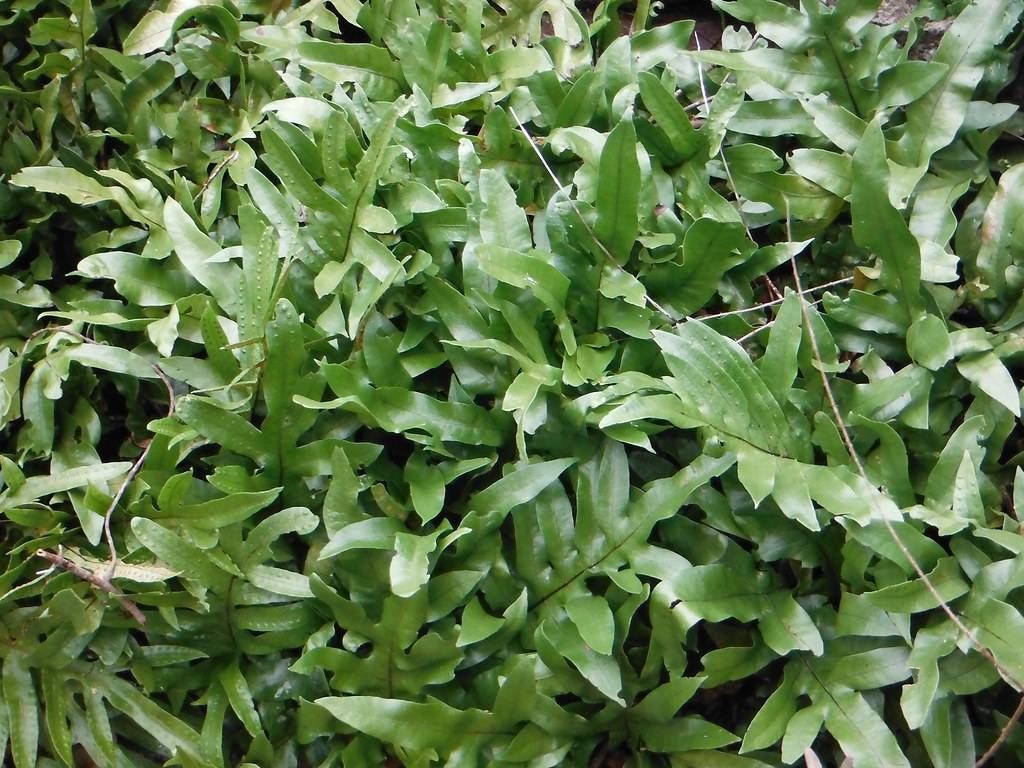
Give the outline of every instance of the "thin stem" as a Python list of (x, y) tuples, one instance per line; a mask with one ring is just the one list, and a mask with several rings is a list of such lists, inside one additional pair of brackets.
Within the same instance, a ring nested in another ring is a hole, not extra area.
[(233, 150), (218, 163), (210, 173), (208, 177), (193, 197), (193, 203), (197, 201), (222, 171), (239, 157), (239, 151)]
[[(739, 337), (736, 342), (741, 344), (745, 341), (755, 336), (765, 329), (771, 328), (774, 325), (775, 321), (774, 319), (759, 326), (758, 326), (743, 336)], [(809, 306), (815, 306), (821, 303), (821, 299), (809, 303)], [(702, 320), (705, 318), (697, 318)]]
[(741, 344), (762, 332), (762, 331), (771, 327), (773, 323), (770, 322), (756, 327), (751, 331), (735, 340), (737, 344)]
[(995, 741), (975, 763), (975, 768), (980, 768), (988, 762), (1000, 749), (1007, 739), (1010, 733), (1024, 714), (1024, 697), (1022, 697), (1013, 713), (1008, 721), (1000, 731)]
[(33, 332), (24, 340), (20, 355), (24, 356), (30, 343), (40, 336), (50, 333), (56, 334), (61, 333), (78, 339), (84, 343), (94, 344), (103, 346), (103, 344), (92, 339), (79, 332), (71, 330), (63, 326), (49, 325)]
[[(112, 579), (118, 563), (118, 553), (112, 536), (111, 523), (113, 513), (123, 496), (128, 486), (142, 468), (152, 445), (152, 439), (146, 445), (139, 456), (133, 464), (105, 512), (103, 528), (111, 559), (108, 575), (106, 579), (107, 584)], [(167, 390), (169, 399), (167, 418), (173, 415), (176, 403), (172, 385), (168, 377), (155, 363), (152, 367), (164, 384)]]
[[(749, 239), (755, 242), (750, 229), (747, 224), (742, 211), (742, 202), (729, 165), (724, 153), (724, 141), (719, 146), (718, 154), (724, 167), (729, 185), (736, 196), (737, 206), (737, 213)], [(703, 65), (698, 57), (697, 64), (699, 85), (703, 101), (708, 105), (708, 111), (710, 116), (710, 99), (706, 86)], [(699, 36), (695, 34), (694, 38), (698, 52), (702, 52)]]
[(45, 550), (36, 550), (35, 554), (51, 563), (52, 567), (70, 572), (78, 578), (111, 595), (121, 606), (138, 624), (142, 625), (146, 623), (145, 616), (135, 603), (116, 589), (111, 582), (109, 577), (103, 577), (80, 566), (67, 558), (60, 552), (56, 553)]
[[(705, 315), (701, 315), (698, 319), (704, 321), (754, 312), (782, 303), (786, 298), (779, 298), (771, 301), (762, 303), (754, 306)], [(849, 283), (853, 281), (854, 277), (848, 277), (835, 280), (816, 286), (807, 289), (796, 294), (800, 296), (804, 296), (839, 285)], [(820, 303), (819, 301), (813, 303)]]

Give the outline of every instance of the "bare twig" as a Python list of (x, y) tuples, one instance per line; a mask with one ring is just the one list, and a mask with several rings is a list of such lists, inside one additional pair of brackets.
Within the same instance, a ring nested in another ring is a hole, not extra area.
[[(701, 99), (690, 103), (683, 106), (684, 111), (691, 111), (697, 109), (702, 106), (710, 103), (710, 99), (703, 97)], [(747, 45), (744, 50), (751, 50), (754, 44), (760, 37), (760, 32), (755, 32), (750, 41)], [(720, 87), (725, 85), (734, 75), (734, 71), (729, 71), (720, 83)], [(700, 51), (699, 40), (696, 40), (698, 47)], [(698, 67), (702, 66), (698, 60)]]
[(766, 329), (770, 328), (774, 323), (771, 322), (758, 326), (746, 334), (736, 339), (736, 343), (741, 344), (759, 334)]
[[(710, 102), (703, 97), (698, 100), (683, 106), (684, 111), (691, 111), (709, 103)], [(726, 80), (723, 80), (723, 84), (727, 81), (728, 77)]]
[(98, 589), (111, 595), (121, 606), (138, 624), (142, 625), (146, 623), (145, 616), (136, 604), (113, 586), (109, 577), (101, 576), (88, 570), (73, 562), (62, 554), (41, 549), (36, 550), (35, 554), (51, 563), (52, 567), (67, 571)]
[(193, 198), (193, 204), (202, 195), (217, 177), (229, 164), (233, 162), (240, 156), (238, 150), (233, 150), (220, 161), (213, 169), (206, 180), (201, 186)]
[(244, 340), (221, 346), (220, 350), (232, 350), (264, 343), (264, 339), (262, 338), (255, 338)]
[[(114, 574), (118, 561), (118, 553), (114, 543), (111, 528), (112, 515), (128, 486), (141, 469), (148, 455), (152, 444), (151, 439), (145, 446), (126, 476), (105, 512), (103, 528), (111, 559), (109, 574), (106, 578), (107, 584)], [(153, 364), (153, 368), (166, 387), (169, 399), (167, 418), (173, 415), (176, 404), (173, 386), (169, 379), (159, 366)]]
[[(739, 337), (736, 342), (741, 344), (747, 340), (755, 336), (764, 330), (772, 327), (775, 323), (775, 319), (758, 326), (743, 336)], [(821, 303), (821, 299), (809, 303), (809, 306), (815, 306)], [(697, 318), (702, 320), (705, 318)]]
[[(510, 113), (555, 185), (559, 193), (563, 194), (587, 232), (601, 251), (608, 264), (625, 273), (624, 269), (616, 263), (615, 259), (587, 221), (566, 188), (557, 177), (530, 134), (512, 107), (508, 107)], [(674, 317), (669, 311), (648, 295), (645, 290), (644, 297), (649, 306), (673, 323), (678, 322), (678, 318)]]
[(996, 739), (992, 744), (975, 763), (975, 768), (980, 768), (988, 762), (1000, 749), (1007, 739), (1010, 733), (1024, 714), (1024, 697), (1022, 697), (1013, 713), (1008, 721), (1000, 731)]
[(64, 334), (80, 340), (84, 343), (99, 345), (104, 346), (101, 342), (96, 341), (79, 332), (68, 329), (67, 327), (55, 325), (49, 325), (33, 332), (25, 339), (20, 353), (23, 357), (30, 343), (40, 336), (50, 333), (59, 334)]
[[(771, 301), (762, 303), (754, 306), (699, 316), (698, 319), (704, 321), (754, 312), (773, 306), (780, 304), (786, 299), (779, 298)], [(835, 280), (816, 286), (810, 287), (796, 295), (802, 296), (809, 295), (835, 286), (852, 282), (854, 277), (848, 277)], [(820, 300), (813, 302), (813, 304), (820, 303)]]
[[(149, 441), (133, 464), (111, 501), (104, 515), (103, 530), (110, 554), (110, 565), (105, 575), (90, 571), (64, 556), (61, 549), (56, 553), (44, 549), (37, 550), (35, 554), (51, 563), (51, 569), (58, 568), (69, 572), (86, 582), (114, 597), (125, 611), (140, 625), (146, 624), (145, 616), (135, 603), (128, 598), (113, 585), (112, 580), (116, 572), (119, 556), (113, 538), (111, 528), (112, 515), (129, 485), (141, 469), (148, 455), (153, 441)], [(169, 399), (167, 417), (173, 415), (176, 404), (172, 383), (160, 367), (154, 364), (153, 369), (166, 387)]]

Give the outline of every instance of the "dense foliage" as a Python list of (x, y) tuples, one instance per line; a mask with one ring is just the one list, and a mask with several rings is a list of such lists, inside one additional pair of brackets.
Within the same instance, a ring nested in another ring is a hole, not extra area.
[[(2, 423), (1, 734), (15, 766), (188, 766), (649, 766), (755, 768), (785, 764), (965, 768), (989, 747), (1014, 710), (1024, 678), (1024, 563), (1021, 398), (1015, 378), (1024, 366), (1024, 167), (1015, 97), (1021, 0), (925, 1), (905, 14), (860, 1), (715, 0), (718, 42), (655, 3), (576, 5), (566, 0), (349, 0), (283, 1), (9, 0), (0, 6), (0, 221), (0, 419)], [(994, 764), (1020, 765), (1024, 738), (1011, 730)]]

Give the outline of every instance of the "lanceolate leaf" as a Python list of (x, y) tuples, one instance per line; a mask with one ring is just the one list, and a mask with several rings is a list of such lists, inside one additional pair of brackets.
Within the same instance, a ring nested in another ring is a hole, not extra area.
[(93, 484), (108, 483), (124, 475), (132, 467), (127, 461), (79, 467), (50, 475), (35, 476), (24, 480), (17, 488), (11, 487), (0, 496), (0, 510), (5, 510), (55, 494)]
[(889, 288), (900, 297), (908, 315), (913, 320), (923, 304), (920, 294), (921, 267), (919, 246), (900, 214), (892, 205), (889, 198), (889, 178), (881, 129), (877, 121), (869, 127), (854, 155), (853, 164), (854, 179), (851, 207), (854, 235), (858, 243), (877, 256), (881, 263), (883, 279)]
[(631, 122), (624, 120), (617, 125), (608, 136), (600, 157), (596, 207), (597, 218), (594, 229), (596, 237), (608, 250), (617, 263), (622, 264), (628, 259), (638, 231), (637, 207), (640, 195), (640, 170), (636, 155), (636, 134)]
[(3, 688), (11, 739), (11, 751), (15, 768), (30, 768), (35, 765), (38, 751), (39, 729), (38, 699), (29, 666), (23, 655), (16, 652), (9, 652), (3, 662), (2, 676)]
[(114, 708), (121, 712), (150, 734), (166, 749), (177, 750), (194, 758), (198, 758), (198, 735), (193, 729), (149, 699), (127, 682), (112, 675), (103, 675), (90, 681)]
[(319, 699), (315, 702), (341, 721), (362, 732), (410, 749), (437, 749), (448, 751), (462, 740), (499, 733), (504, 730), (489, 713), (471, 709), (459, 710), (439, 702), (429, 703), (413, 703), (405, 701), (362, 696), (348, 697), (328, 697)]

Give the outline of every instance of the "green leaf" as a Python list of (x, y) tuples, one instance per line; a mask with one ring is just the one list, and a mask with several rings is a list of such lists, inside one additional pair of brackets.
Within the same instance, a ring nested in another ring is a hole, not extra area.
[(915, 362), (932, 370), (938, 370), (953, 357), (953, 351), (946, 326), (940, 317), (928, 314), (913, 322), (907, 332), (907, 350)]
[(198, 397), (186, 397), (177, 403), (176, 414), (182, 421), (205, 437), (226, 449), (261, 462), (267, 458), (268, 450), (262, 434), (250, 423), (238, 415), (225, 410), (209, 401)]
[(793, 762), (802, 756), (818, 736), (826, 716), (825, 707), (818, 704), (814, 704), (798, 711), (795, 715), (791, 717), (786, 727), (782, 745), (782, 759), (787, 762)]
[(1024, 618), (1016, 608), (1003, 601), (992, 598), (987, 598), (980, 601), (974, 601), (965, 612), (975, 628), (980, 642), (990, 650), (1017, 687), (1024, 678), (1024, 650), (1016, 639), (1024, 627)]
[(24, 654), (17, 651), (9, 651), (3, 660), (2, 681), (11, 741), (11, 752), (15, 768), (33, 768), (36, 764), (39, 735), (39, 720), (38, 701), (34, 683)]
[(16, 240), (0, 240), (0, 269), (6, 268), (16, 260), (21, 251), (21, 243)]
[(626, 703), (621, 697), (623, 682), (621, 670), (617, 662), (610, 656), (598, 652), (585, 643), (574, 624), (566, 621), (556, 622), (547, 621), (539, 627), (535, 639), (538, 643), (538, 649), (542, 659), (551, 659), (554, 653), (568, 660), (584, 679), (596, 689), (600, 695), (622, 706)]
[(715, 751), (694, 750), (670, 755), (671, 765), (675, 768), (768, 768), (769, 764), (762, 761), (716, 750)]
[(228, 574), (220, 570), (210, 558), (200, 549), (152, 520), (137, 517), (132, 519), (131, 525), (132, 531), (143, 545), (174, 570), (198, 582), (213, 586), (223, 585), (227, 581)]
[(407, 749), (431, 749), (450, 750), (463, 739), (503, 732), (491, 714), (475, 709), (458, 710), (441, 702), (419, 703), (368, 696), (321, 697), (314, 702), (324, 708), (334, 717), (358, 731)]
[(281, 487), (265, 491), (235, 493), (221, 498), (195, 504), (177, 506), (168, 510), (162, 510), (158, 515), (154, 515), (155, 519), (168, 520), (205, 530), (213, 530), (247, 520), (257, 512), (267, 507), (280, 495)]
[(179, 14), (198, 4), (189, 0), (175, 0), (164, 10), (152, 10), (145, 14), (135, 27), (126, 36), (123, 43), (124, 53), (130, 55), (144, 55), (164, 47), (170, 40), (176, 20)]
[(68, 722), (68, 694), (65, 681), (53, 670), (43, 669), (40, 674), (46, 725), (50, 741), (57, 756), (66, 766), (74, 766), (74, 759), (72, 753), (72, 738)]
[(736, 71), (751, 73), (769, 85), (789, 93), (822, 93), (841, 84), (833, 68), (829, 66), (823, 57), (812, 57), (791, 54), (777, 49), (759, 48), (741, 52), (705, 51), (691, 55), (703, 62), (720, 65)]
[(883, 109), (913, 104), (924, 96), (943, 79), (949, 69), (949, 64), (934, 59), (930, 61), (906, 61), (884, 71), (879, 75), (878, 86), (878, 101), (875, 109)]
[(700, 748), (714, 749), (739, 741), (738, 737), (726, 730), (700, 717), (689, 716), (675, 719), (667, 723), (641, 723), (637, 729), (639, 738), (650, 751), (661, 753), (683, 753)]
[(797, 650), (810, 652), (817, 656), (824, 654), (824, 645), (822, 637), (811, 618), (804, 609), (790, 594), (783, 592), (773, 592), (765, 597), (765, 610), (759, 622), (759, 629), (766, 644), (781, 656)]
[(402, 532), (396, 533), (394, 545), (395, 553), (390, 566), (390, 580), (393, 593), (400, 597), (411, 597), (428, 581), (429, 557), (437, 546), (437, 538), (446, 531), (446, 527), (440, 527), (432, 533), (421, 536)]
[(650, 72), (640, 72), (637, 79), (640, 94), (645, 106), (658, 125), (665, 133), (682, 161), (694, 156), (702, 145), (703, 140), (691, 124), (688, 116), (673, 94), (669, 92), (658, 78)]
[(725, 223), (705, 216), (698, 219), (687, 230), (683, 240), (683, 266), (676, 276), (681, 285), (673, 291), (672, 305), (680, 314), (689, 315), (706, 304), (715, 294), (725, 273), (744, 259), (739, 251), (747, 241), (746, 232), (741, 223)]
[(525, 253), (533, 248), (533, 240), (525, 213), (517, 204), (515, 193), (503, 174), (493, 169), (481, 169), (478, 189), (483, 205), (480, 215), (480, 225), (481, 237), (485, 243), (492, 243), (514, 251)]
[(422, 454), (416, 453), (406, 464), (405, 476), (410, 488), (410, 494), (414, 509), (423, 523), (427, 523), (441, 513), (445, 500), (445, 482), (443, 474), (440, 469), (427, 463)]
[(91, 687), (85, 687), (83, 691), (86, 707), (86, 718), (91, 736), (105, 759), (112, 763), (116, 761), (116, 748), (112, 731), (109, 722), (107, 710), (102, 697), (97, 690)]
[(778, 742), (785, 734), (787, 726), (797, 711), (796, 699), (792, 675), (786, 674), (780, 684), (766, 700), (752, 720), (744, 736), (740, 749), (741, 753), (765, 749)]
[(121, 251), (110, 251), (89, 256), (78, 263), (78, 271), (85, 276), (97, 279), (110, 279), (114, 281), (115, 290), (131, 302), (140, 306), (166, 306), (195, 291), (195, 284), (188, 274), (175, 270), (167, 270), (162, 262)]
[(472, 513), (466, 517), (463, 525), (482, 532), (495, 528), (514, 507), (532, 500), (546, 487), (553, 482), (569, 467), (576, 463), (575, 459), (566, 458), (531, 464), (515, 469), (507, 475), (473, 496), (467, 504)]
[(877, 119), (867, 130), (853, 156), (853, 168), (854, 180), (851, 203), (854, 236), (857, 243), (877, 256), (881, 262), (883, 283), (900, 297), (909, 318), (916, 318), (922, 306), (920, 291), (921, 270), (920, 247), (900, 214), (890, 203), (889, 193), (890, 185), (884, 143), (880, 125)]
[(23, 504), (56, 494), (94, 484), (106, 484), (128, 472), (131, 467), (129, 462), (106, 463), (73, 468), (54, 474), (29, 477), (16, 488), (10, 487), (0, 495), (0, 512), (5, 512)]
[(759, 32), (781, 48), (802, 50), (812, 44), (820, 34), (813, 23), (814, 17), (809, 14), (801, 14), (798, 10), (773, 0), (714, 0), (715, 7), (738, 19), (756, 24)]
[(998, 296), (1009, 298), (1011, 291), (1007, 283), (1007, 271), (1013, 263), (1019, 259), (1020, 246), (1016, 235), (1021, 217), (1024, 213), (1024, 197), (1018, 192), (1024, 177), (1024, 164), (1014, 164), (999, 177), (999, 184), (985, 210), (976, 257), (973, 262), (967, 261), (965, 267), (969, 274), (974, 273)]
[(401, 522), (393, 518), (379, 517), (354, 522), (338, 530), (321, 550), (319, 559), (330, 558), (354, 549), (390, 549), (394, 547), (396, 534), (403, 530)]
[(147, 225), (161, 226), (162, 223), (151, 218), (136, 205), (124, 188), (116, 186), (108, 186), (72, 168), (53, 166), (24, 168), (10, 178), (10, 183), (17, 186), (30, 187), (38, 191), (65, 196), (72, 202), (78, 205), (88, 206), (103, 202), (113, 202), (123, 209), (127, 215), (137, 222)]
[(463, 611), (461, 619), (458, 639), (455, 645), (462, 647), (485, 640), (500, 630), (505, 623), (503, 619), (492, 616), (485, 611), (479, 599), (474, 598)]
[(566, 604), (566, 609), (569, 617), (585, 643), (599, 654), (611, 655), (614, 641), (614, 620), (610, 607), (604, 598), (594, 595), (574, 599)]
[(287, 533), (294, 533), (305, 535), (313, 532), (319, 525), (319, 519), (307, 507), (289, 507), (267, 517), (248, 533), (239, 555), (240, 562), (245, 567), (267, 561), (272, 556), (271, 545), (280, 537)]
[(636, 154), (636, 135), (631, 121), (622, 120), (610, 133), (601, 152), (599, 164), (596, 209), (595, 236), (608, 250), (620, 266), (628, 260), (638, 232), (638, 204), (640, 197), (641, 174)]
[(705, 565), (687, 569), (674, 576), (671, 581), (663, 583), (670, 601), (672, 614), (682, 629), (687, 630), (701, 621), (717, 622), (729, 618), (736, 618), (742, 621), (750, 621), (761, 616), (763, 591), (760, 586), (751, 582), (751, 573), (743, 573), (724, 565)]
[(1020, 395), (1013, 379), (1005, 366), (994, 353), (985, 352), (961, 358), (957, 363), (957, 370), (983, 392), (1005, 407), (1016, 417), (1020, 418)]
[(956, 475), (953, 498), (953, 513), (955, 517), (980, 525), (984, 525), (986, 517), (982, 498), (978, 485), (977, 476), (974, 464), (969, 453), (965, 451)]
[(238, 291), (237, 287), (241, 282), (241, 274), (234, 264), (212, 260), (221, 249), (217, 244), (201, 231), (177, 201), (169, 197), (164, 204), (162, 223), (173, 243), (175, 252), (181, 262), (196, 281), (207, 289), (225, 311), (232, 315), (236, 312)]
[(629, 709), (629, 717), (657, 722), (669, 722), (686, 702), (694, 696), (706, 678), (700, 677), (679, 677), (655, 688), (640, 701)]
[(179, 750), (183, 754), (199, 760), (198, 747), (199, 735), (191, 728), (165, 710), (131, 684), (110, 674), (95, 673), (89, 677), (89, 684), (95, 687), (113, 707), (126, 715), (147, 732), (160, 744), (166, 748)]
[(247, 731), (254, 737), (262, 734), (263, 730), (248, 683), (243, 676), (236, 661), (223, 668), (218, 675), (218, 679), (227, 697), (229, 704)]
[(910, 675), (907, 665), (908, 659), (908, 651), (904, 646), (878, 648), (860, 653), (849, 654), (837, 660), (825, 679), (828, 684), (840, 685), (853, 690), (872, 690), (903, 681)]
[(832, 693), (831, 698), (835, 705), (828, 708), (825, 720), (825, 725), (841, 746), (844, 753), (852, 758), (858, 766), (870, 766), (874, 768), (909, 768), (910, 764), (904, 755), (895, 737), (883, 720), (859, 693), (852, 691)]
[[(921, 578), (915, 580), (896, 584), (865, 594), (865, 598), (874, 606), (895, 613), (916, 613), (936, 607), (940, 602)], [(947, 603), (966, 593), (969, 587), (960, 577), (960, 571), (955, 558), (943, 558), (927, 576), (938, 597)]]
[(338, 43), (323, 41), (301, 42), (298, 47), (298, 54), (308, 61), (328, 63), (343, 70), (371, 74), (397, 81), (401, 78), (400, 69), (385, 48), (366, 43)]
[(775, 397), (781, 403), (785, 402), (798, 370), (798, 354), (802, 333), (803, 317), (800, 303), (802, 299), (794, 293), (787, 291), (785, 298), (777, 313), (769, 334), (768, 344), (763, 355), (757, 365), (761, 375)]

